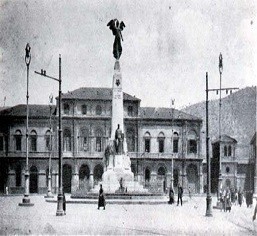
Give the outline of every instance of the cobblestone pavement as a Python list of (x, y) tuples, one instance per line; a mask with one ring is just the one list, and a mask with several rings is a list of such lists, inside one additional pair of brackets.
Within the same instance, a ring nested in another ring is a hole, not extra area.
[[(194, 197), (182, 206), (164, 204), (154, 205), (107, 205), (105, 210), (97, 210), (97, 206), (93, 204), (67, 204), (67, 215), (56, 217), (57, 203), (46, 203), (43, 196), (31, 196), (31, 202), (36, 204), (32, 207), (21, 207), (17, 205), (22, 201), (22, 196), (2, 196), (0, 199), (0, 235), (19, 234), (56, 234), (63, 235), (65, 234), (102, 235), (171, 235), (175, 234), (182, 235), (257, 235), (257, 221), (252, 222), (253, 208), (247, 208), (244, 204), (241, 208), (238, 206), (233, 206), (231, 212), (226, 213), (213, 208), (213, 217), (205, 217), (206, 201), (206, 197)], [(213, 206), (217, 200), (213, 197)]]

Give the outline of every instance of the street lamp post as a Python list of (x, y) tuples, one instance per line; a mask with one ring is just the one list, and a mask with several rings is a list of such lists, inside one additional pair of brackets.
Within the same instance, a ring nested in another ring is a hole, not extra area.
[[(222, 74), (223, 70), (223, 58), (221, 53), (220, 52), (219, 59), (219, 63), (220, 81), (220, 87), (216, 89), (208, 89), (208, 78), (206, 78), (206, 95), (206, 99), (208, 99), (208, 95), (207, 93), (213, 91), (220, 95), (219, 102), (219, 143), (219, 174), (218, 189), (217, 198), (218, 196), (217, 207), (215, 208), (221, 208), (220, 197), (222, 182), (222, 167), (221, 152), (222, 154), (221, 143), (221, 93), (222, 91), (226, 91), (226, 94), (230, 89), (230, 93), (232, 93), (233, 90), (238, 90), (239, 88), (232, 87), (222, 88), (221, 83)], [(206, 123), (208, 122), (207, 113), (206, 115)], [(206, 134), (206, 139), (208, 136), (206, 132)], [(207, 149), (207, 143), (206, 145), (206, 151)], [(206, 75), (207, 77), (209, 76), (207, 75)], [(207, 130), (207, 127), (206, 128)], [(207, 156), (207, 153), (206, 154)]]
[(50, 94), (49, 101), (50, 114), (49, 121), (50, 134), (49, 141), (49, 161), (48, 182), (48, 191), (46, 196), (44, 197), (47, 198), (52, 198), (54, 197), (51, 191), (52, 189), (52, 182), (51, 178), (52, 172), (51, 162), (53, 146), (52, 141), (52, 133), (53, 135), (52, 128), (52, 110), (53, 100), (53, 96), (51, 95)]
[(220, 85), (219, 102), (219, 170), (218, 187), (218, 192), (217, 194), (218, 198), (218, 202), (220, 202), (221, 196), (220, 197), (222, 186), (222, 168), (221, 151), (222, 151), (221, 148), (221, 83), (222, 79), (223, 65), (223, 60), (222, 55), (220, 52), (219, 59), (219, 65), (220, 81)]
[(62, 216), (64, 215), (63, 206), (63, 187), (62, 176), (63, 178), (62, 171), (62, 121), (61, 110), (62, 96), (61, 85), (62, 81), (61, 76), (61, 55), (59, 55), (59, 79), (46, 75), (46, 71), (41, 69), (41, 73), (35, 71), (35, 73), (54, 80), (59, 82), (59, 98), (58, 105), (59, 117), (58, 121), (59, 125), (58, 134), (58, 153), (59, 167), (58, 190), (57, 205), (57, 209), (56, 216)]
[(26, 105), (26, 160), (25, 179), (25, 191), (24, 196), (22, 200), (22, 203), (19, 203), (19, 206), (33, 206), (34, 204), (30, 202), (29, 193), (29, 174), (28, 157), (29, 149), (28, 144), (28, 140), (29, 136), (28, 131), (28, 126), (29, 108), (28, 104), (29, 96), (29, 67), (31, 60), (31, 54), (30, 52), (31, 48), (28, 42), (25, 49), (25, 61), (27, 68), (27, 86)]
[(211, 215), (212, 217), (212, 200), (210, 192), (210, 188), (211, 184), (210, 179), (211, 176), (210, 175), (211, 170), (210, 165), (209, 148), (209, 134), (208, 111), (208, 102), (209, 104), (208, 97), (208, 72), (206, 72), (206, 150), (207, 168), (207, 190), (206, 207), (206, 216), (210, 217)]

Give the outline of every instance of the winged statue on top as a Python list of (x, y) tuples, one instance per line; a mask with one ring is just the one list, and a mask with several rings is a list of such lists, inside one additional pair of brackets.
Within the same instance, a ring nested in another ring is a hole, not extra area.
[(123, 41), (122, 33), (121, 32), (125, 27), (125, 25), (123, 21), (120, 22), (116, 19), (112, 19), (107, 25), (112, 32), (115, 37), (113, 45), (113, 54), (114, 58), (119, 59), (122, 53), (121, 39)]

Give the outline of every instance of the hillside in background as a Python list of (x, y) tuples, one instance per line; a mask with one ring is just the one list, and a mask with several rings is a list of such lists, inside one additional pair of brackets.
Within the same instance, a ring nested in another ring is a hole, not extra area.
[[(252, 138), (256, 129), (256, 87), (247, 87), (231, 94), (226, 97), (222, 98), (221, 117), (221, 134), (226, 134), (237, 140), (237, 147), (236, 154), (239, 159), (245, 159), (249, 157), (249, 145)], [(215, 100), (209, 101), (209, 136), (211, 142), (218, 139), (219, 125), (219, 99)], [(182, 110), (188, 113), (199, 117), (203, 119), (202, 136), (202, 152), (205, 157), (205, 146), (206, 114), (206, 102), (202, 102), (189, 106)]]

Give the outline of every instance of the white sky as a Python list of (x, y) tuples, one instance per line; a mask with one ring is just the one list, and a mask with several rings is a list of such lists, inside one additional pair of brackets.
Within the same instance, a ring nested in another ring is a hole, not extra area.
[[(48, 104), (49, 93), (58, 96), (58, 83), (37, 75), (33, 72), (44, 68), (49, 75), (58, 77), (58, 56), (62, 53), (62, 67), (63, 85), (62, 89), (64, 93), (81, 87), (111, 87), (114, 62), (112, 51), (114, 36), (106, 25), (113, 18), (124, 21), (126, 27), (123, 31), (123, 53), (120, 60), (123, 77), (123, 90), (131, 95), (135, 95), (142, 100), (141, 106), (147, 106), (170, 107), (171, 98), (175, 98), (175, 107), (179, 107), (205, 100), (205, 72), (209, 73), (210, 87), (219, 88), (218, 56), (222, 51), (224, 68), (222, 80), (223, 87), (243, 87), (256, 85), (257, 65), (257, 40), (256, 1), (246, 0), (204, 0), (189, 1), (139, 1), (135, 0), (127, 1), (94, 1), (90, 0), (68, 1), (4, 1), (0, 0), (0, 107), (6, 95), (6, 105), (10, 106), (26, 102), (26, 66), (24, 60), (26, 42), (31, 44), (32, 59), (30, 67), (30, 98), (29, 103)], [(210, 98), (218, 98), (216, 94), (212, 94)]]

